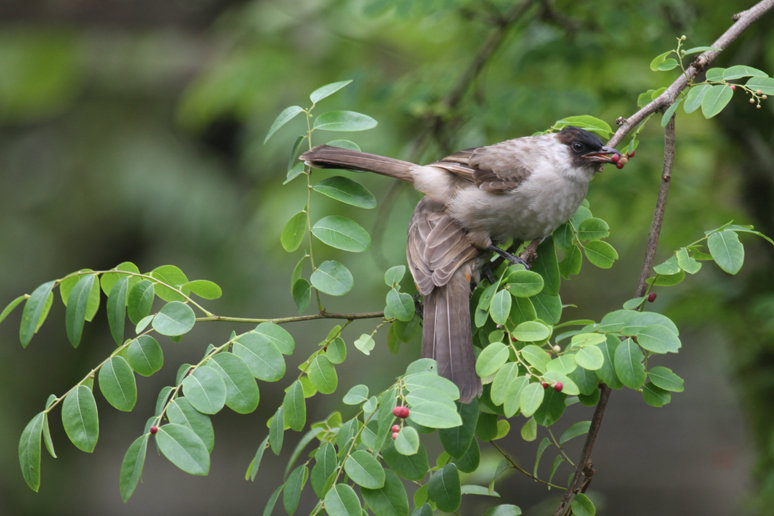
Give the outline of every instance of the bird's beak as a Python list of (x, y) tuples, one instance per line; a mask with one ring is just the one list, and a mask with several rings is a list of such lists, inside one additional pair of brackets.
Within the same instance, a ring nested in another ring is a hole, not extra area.
[(619, 163), (622, 154), (614, 148), (604, 146), (600, 150), (584, 154), (582, 157), (588, 161), (600, 163)]

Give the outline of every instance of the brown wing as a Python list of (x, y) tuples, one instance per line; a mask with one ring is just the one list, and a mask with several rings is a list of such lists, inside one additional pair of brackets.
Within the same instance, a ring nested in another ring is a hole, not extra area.
[(442, 168), (459, 177), (476, 184), (480, 189), (494, 193), (501, 193), (510, 191), (519, 186), (531, 173), (531, 169), (525, 165), (525, 161), (521, 158), (524, 148), (524, 142), (517, 139), (502, 142), (490, 146), (480, 147), (464, 150), (453, 154), (430, 165)]
[(407, 260), (419, 292), (423, 295), (428, 295), (435, 287), (446, 285), (452, 276), (461, 266), (478, 255), (479, 251), (469, 242), (465, 230), (452, 218), (444, 212), (443, 205), (425, 197), (420, 201), (415, 210), (409, 226), (407, 248)]

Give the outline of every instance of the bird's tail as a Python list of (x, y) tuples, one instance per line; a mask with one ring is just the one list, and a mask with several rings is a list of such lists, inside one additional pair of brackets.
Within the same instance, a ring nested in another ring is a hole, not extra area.
[(361, 171), (368, 171), (377, 173), (413, 183), (414, 181), (411, 170), (415, 165), (409, 162), (387, 157), (325, 145), (320, 145), (302, 154), (299, 158), (311, 166), (317, 168), (334, 168)]
[(422, 357), (434, 358), (438, 366), (438, 374), (452, 380), (460, 389), (460, 401), (466, 403), (482, 393), (482, 382), (476, 373), (470, 322), (470, 310), (469, 306), (470, 288), (469, 283), (461, 271), (457, 271), (446, 285), (435, 287), (424, 299), (424, 320), (422, 344)]

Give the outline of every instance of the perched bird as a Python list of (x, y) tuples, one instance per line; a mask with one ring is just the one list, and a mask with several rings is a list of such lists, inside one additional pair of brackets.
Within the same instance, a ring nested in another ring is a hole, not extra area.
[(481, 268), (494, 251), (515, 263), (520, 259), (495, 246), (495, 242), (542, 240), (572, 216), (586, 195), (589, 182), (604, 163), (618, 163), (621, 156), (616, 149), (607, 147), (593, 133), (574, 127), (566, 127), (559, 132), (513, 139), (491, 145), (464, 150), (427, 165), (419, 165), (392, 158), (324, 145), (313, 148), (299, 157), (311, 167), (345, 169), (374, 172), (412, 183), (417, 190), (425, 195), (415, 209), (408, 228), (407, 261), (419, 292), (424, 298), (422, 356), (436, 359), (439, 374), (453, 381), (460, 388), (461, 402), (468, 402), (481, 393), (482, 385), (475, 371), (469, 303), (472, 282), (477, 282)]

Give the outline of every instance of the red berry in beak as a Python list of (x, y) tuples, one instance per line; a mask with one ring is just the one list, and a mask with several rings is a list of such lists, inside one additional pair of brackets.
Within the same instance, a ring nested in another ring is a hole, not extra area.
[(616, 154), (613, 154), (610, 159), (614, 163), (618, 163), (620, 160), (620, 155)]
[(619, 161), (619, 162), (616, 163), (616, 168), (618, 169), (622, 169), (624, 167), (624, 163), (623, 163)]

